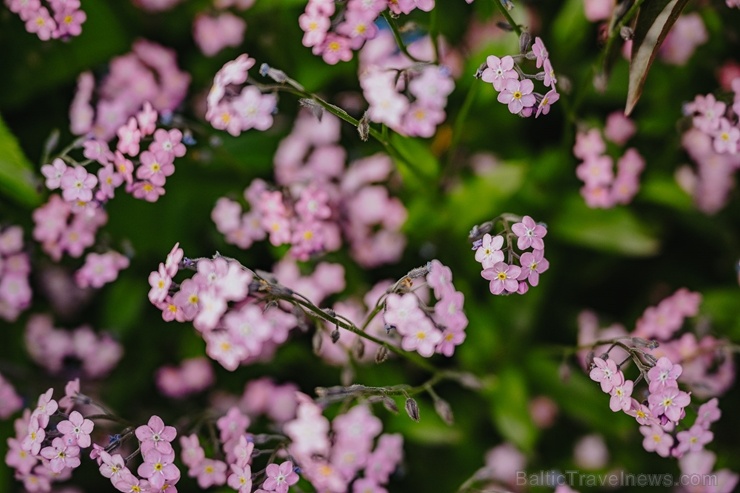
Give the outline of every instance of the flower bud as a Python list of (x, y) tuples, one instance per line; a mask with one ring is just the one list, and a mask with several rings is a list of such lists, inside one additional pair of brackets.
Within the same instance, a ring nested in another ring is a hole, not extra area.
[(434, 403), (435, 411), (446, 424), (452, 426), (454, 423), (454, 416), (451, 408), (448, 402), (440, 398), (435, 398)]
[(331, 339), (333, 344), (335, 344), (339, 341), (340, 337), (340, 333), (338, 328), (334, 328), (336, 329), (331, 332)]
[(384, 346), (380, 346), (377, 351), (375, 356), (375, 360), (376, 364), (378, 364), (382, 363), (388, 359), (389, 353), (388, 349)]
[(360, 139), (364, 142), (368, 141), (369, 135), (369, 116), (367, 110), (363, 115), (358, 124), (357, 129)]
[(382, 402), (383, 402), (383, 406), (389, 411), (397, 415), (399, 411), (398, 407), (393, 399), (389, 397), (385, 397)]
[(420, 422), (420, 417), (418, 405), (415, 399), (409, 397), (406, 400), (405, 405), (405, 409), (409, 417), (416, 422)]

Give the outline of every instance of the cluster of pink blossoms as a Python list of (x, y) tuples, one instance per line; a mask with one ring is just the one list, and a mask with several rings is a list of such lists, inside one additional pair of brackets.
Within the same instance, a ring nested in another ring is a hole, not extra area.
[(81, 10), (80, 0), (47, 0), (49, 8), (39, 0), (5, 0), (5, 3), (11, 11), (17, 14), (25, 23), (26, 30), (37, 35), (39, 39), (45, 41), (51, 39), (68, 39), (81, 34), (83, 24), (87, 18), (85, 12)]
[[(67, 480), (75, 469), (81, 465), (81, 449), (91, 447), (91, 436), (94, 426), (93, 422), (77, 411), (71, 411), (74, 406), (75, 383), (71, 382), (67, 386), (67, 392), (64, 398), (58, 402), (52, 397), (53, 389), (49, 389), (39, 396), (36, 407), (32, 412), (26, 410), (23, 416), (15, 421), (16, 437), (7, 439), (9, 448), (5, 458), (5, 463), (14, 469), (16, 479), (22, 482), (28, 492), (50, 492), (52, 483)], [(79, 380), (75, 388), (79, 391)]]
[[(157, 120), (157, 114), (150, 110), (143, 111), (142, 120), (137, 119), (132, 125), (131, 117), (135, 117), (147, 103), (167, 121), (171, 114), (185, 98), (190, 81), (190, 75), (178, 68), (175, 51), (146, 40), (136, 40), (130, 53), (113, 58), (109, 65), (107, 74), (96, 89), (93, 74), (86, 71), (79, 76), (77, 92), (70, 108), (71, 130), (73, 134), (101, 141), (108, 142), (121, 132), (130, 142), (121, 152), (126, 153), (126, 149), (132, 150), (137, 138), (136, 130), (150, 129)], [(97, 98), (93, 104), (93, 95)]]
[(193, 36), (196, 43), (202, 53), (209, 57), (213, 56), (226, 47), (237, 47), (243, 42), (247, 24), (243, 18), (225, 10), (232, 7), (240, 11), (248, 10), (256, 0), (215, 0), (214, 5), (217, 10), (214, 14), (202, 12), (196, 15), (193, 24)]
[(406, 218), (406, 211), (399, 199), (389, 196), (388, 189), (377, 183), (388, 179), (394, 169), (389, 156), (379, 154), (356, 160), (345, 167), (346, 151), (338, 144), (340, 137), (340, 121), (332, 115), (325, 114), (319, 123), (308, 110), (299, 114), (291, 134), (282, 140), (275, 154), (275, 175), (279, 188), (257, 179), (243, 193), (251, 209), (245, 213), (240, 202), (227, 198), (220, 198), (211, 214), (218, 230), (226, 236), (226, 241), (246, 249), (254, 242), (268, 238), (274, 246), (291, 245), (290, 256), (302, 260), (341, 248), (343, 235), (349, 243), (353, 258), (363, 266), (370, 267), (398, 261), (405, 245), (405, 239), (400, 230)]
[[(57, 158), (50, 164), (43, 165), (41, 170), (46, 179), (46, 186), (51, 190), (61, 189), (64, 200), (73, 204), (76, 209), (93, 208), (108, 201), (114, 197), (116, 189), (125, 183), (125, 190), (136, 198), (154, 202), (165, 193), (164, 187), (168, 176), (173, 175), (175, 158), (184, 156), (186, 151), (182, 132), (178, 129), (167, 130), (156, 126), (158, 114), (147, 101), (141, 110), (134, 116), (130, 117), (127, 124), (118, 128), (117, 133), (118, 138), (115, 152), (111, 151), (106, 141), (94, 139), (86, 140), (83, 144), (83, 154), (85, 158), (100, 165), (96, 173), (89, 172), (85, 167), (76, 163), (68, 167), (63, 158)], [(148, 141), (148, 147), (143, 151), (143, 145)]]
[[(682, 288), (653, 307), (648, 307), (637, 321), (635, 329), (630, 333), (619, 323), (604, 329), (599, 329), (597, 317), (588, 311), (579, 317), (579, 331), (578, 342), (580, 346), (586, 346), (598, 340), (639, 338), (641, 340), (655, 340), (660, 345), (651, 351), (651, 355), (657, 358), (665, 356), (672, 362), (683, 367), (681, 382), (689, 388), (694, 396), (704, 399), (720, 395), (731, 387), (735, 377), (735, 364), (727, 341), (719, 339), (709, 334), (703, 335), (700, 339), (691, 331), (680, 333), (686, 318), (697, 316), (701, 299), (700, 294)], [(621, 360), (627, 357), (628, 353), (619, 347), (613, 347), (610, 352), (612, 359)], [(581, 362), (586, 365), (588, 351), (579, 352)], [(600, 354), (610, 347), (607, 345), (594, 348), (595, 354)]]
[[(549, 261), (544, 258), (544, 244), (543, 237), (548, 233), (545, 226), (537, 223), (529, 216), (524, 216), (521, 221), (514, 223), (509, 230), (508, 219), (503, 220), (504, 230), (494, 236), (487, 232), (495, 226), (495, 222), (486, 223), (481, 227), (476, 226), (470, 233), (476, 260), (482, 264), (481, 276), (490, 281), (489, 289), (493, 295), (517, 293), (522, 294), (527, 292), (530, 285), (534, 287), (539, 285), (539, 275), (549, 269)], [(516, 238), (516, 247), (521, 253), (517, 254), (514, 249), (514, 238)], [(514, 258), (518, 258), (519, 266), (513, 262)]]
[[(403, 135), (426, 137), (433, 136), (437, 126), (445, 120), (446, 115), (444, 110), (447, 104), (447, 98), (455, 87), (450, 67), (430, 64), (420, 64), (399, 51), (392, 34), (387, 30), (383, 30), (371, 41), (367, 43), (360, 53), (359, 81), (365, 98), (369, 104), (367, 114), (371, 121), (384, 124)], [(434, 59), (434, 49), (430, 37), (424, 37), (408, 45), (407, 51), (417, 59)]]
[[(578, 131), (573, 151), (575, 156), (582, 161), (576, 169), (576, 175), (584, 184), (580, 191), (587, 205), (592, 208), (611, 208), (618, 204), (628, 204), (639, 190), (639, 178), (645, 166), (645, 161), (635, 148), (629, 148), (617, 161), (617, 173), (614, 173), (613, 158), (606, 153), (607, 147), (598, 129), (592, 129), (587, 132)], [(607, 119), (604, 135), (606, 139), (622, 147), (635, 132), (635, 124), (620, 112), (613, 112)]]
[(681, 365), (672, 363), (667, 357), (660, 357), (647, 372), (645, 377), (649, 386), (646, 398), (641, 402), (632, 397), (635, 382), (627, 380), (613, 359), (595, 357), (590, 374), (591, 379), (599, 383), (603, 392), (610, 394), (610, 409), (615, 412), (622, 411), (635, 418), (640, 425), (640, 432), (644, 437), (643, 446), (647, 451), (654, 452), (663, 457), (680, 457), (689, 452), (700, 452), (714, 437), (709, 429), (711, 424), (721, 418), (716, 397), (699, 407), (697, 418), (693, 425), (686, 430), (676, 431), (677, 426), (686, 416), (685, 409), (691, 402), (690, 394), (679, 389), (677, 381), (683, 370)]
[[(149, 275), (150, 288), (149, 300), (162, 311), (163, 319), (167, 321), (190, 322), (201, 334), (206, 342), (206, 354), (231, 372), (240, 365), (270, 356), (276, 347), (286, 341), (290, 330), (297, 326), (298, 321), (294, 315), (276, 307), (265, 308), (258, 298), (249, 297), (253, 276), (252, 272), (244, 268), (237, 262), (218, 257), (213, 260), (207, 259), (192, 260), (183, 258), (183, 250), (176, 244), (164, 263), (160, 263), (158, 270)], [(194, 276), (176, 284), (173, 280), (182, 266), (196, 271)]]
[(433, 290), (436, 301), (433, 307), (421, 300), (428, 298), (428, 292), (415, 292), (420, 286), (414, 285), (409, 292), (403, 294), (391, 293), (387, 295), (384, 302), (383, 319), (387, 330), (394, 329), (401, 337), (401, 347), (407, 351), (415, 351), (424, 357), (430, 357), (436, 353), (451, 357), (456, 347), (465, 340), (465, 329), (469, 321), (463, 311), (464, 295), (455, 289), (452, 283), (452, 271), (437, 260), (429, 262), (424, 280), (427, 286)]
[(32, 294), (29, 282), (30, 268), (29, 255), (23, 251), (23, 229), (18, 226), (11, 226), (0, 230), (0, 318), (9, 321), (15, 321), (21, 312), (30, 306)]
[(214, 128), (227, 131), (234, 136), (238, 136), (241, 132), (254, 128), (258, 130), (265, 130), (271, 127), (273, 122), (273, 115), (277, 110), (277, 96), (273, 94), (264, 94), (256, 87), (252, 85), (246, 85), (239, 90), (239, 86), (245, 84), (248, 78), (248, 71), (256, 62), (245, 53), (235, 59), (226, 63), (216, 74), (211, 88), (207, 97), (207, 111), (205, 116)]
[(309, 0), (304, 13), (299, 18), (299, 25), (304, 32), (303, 45), (312, 48), (314, 55), (320, 55), (326, 63), (333, 65), (341, 61), (348, 61), (352, 59), (353, 51), (359, 50), (367, 40), (371, 40), (379, 33), (375, 21), (382, 12), (388, 9), (395, 15), (407, 14), (417, 8), (429, 12), (434, 6), (434, 0), (349, 0), (337, 10), (337, 3), (332, 0)]
[(349, 491), (351, 483), (353, 492), (385, 492), (384, 486), (403, 458), (403, 440), (400, 434), (382, 434), (382, 422), (372, 414), (367, 405), (354, 406), (348, 413), (338, 415), (331, 423), (323, 416), (321, 408), (305, 395), (298, 393), (297, 417), (283, 426), (283, 431), (292, 440), (287, 450), (300, 467), (302, 475), (319, 491), (330, 493), (343, 493)]
[[(492, 84), (495, 90), (499, 92), (497, 99), (500, 103), (507, 105), (510, 112), (524, 117), (536, 116), (549, 113), (551, 105), (559, 100), (559, 94), (556, 89), (557, 78), (549, 58), (549, 54), (541, 38), (535, 36), (535, 40), (531, 47), (531, 52), (527, 47), (523, 47), (523, 55), (507, 56), (500, 58), (494, 55), (488, 56), (485, 66), (475, 75), (484, 81)], [(535, 60), (536, 68), (543, 70), (533, 75), (524, 73), (517, 61), (525, 58)], [(548, 90), (545, 94), (535, 93), (533, 80), (542, 80), (544, 85)]]
[(202, 391), (212, 386), (215, 381), (215, 375), (211, 365), (205, 357), (197, 357), (184, 360), (179, 366), (175, 366), (169, 365), (161, 367), (157, 370), (155, 377), (155, 382), (158, 389), (163, 395), (173, 398), (181, 399)]
[(48, 202), (35, 210), (32, 216), (35, 224), (32, 237), (41, 244), (42, 250), (54, 260), (59, 261), (64, 253), (76, 258), (81, 256), (86, 248), (94, 244), (97, 230), (107, 222), (108, 216), (104, 209), (99, 207), (85, 208), (78, 208), (73, 204), (64, 200), (61, 196), (54, 194), (49, 197)]
[(112, 282), (118, 277), (118, 273), (129, 266), (129, 260), (126, 256), (114, 251), (110, 251), (102, 254), (92, 253), (86, 254), (85, 263), (75, 274), (75, 280), (78, 286), (82, 288), (90, 287), (99, 288), (108, 283)]
[(52, 374), (58, 374), (70, 371), (80, 372), (89, 378), (101, 378), (108, 374), (118, 363), (123, 355), (123, 347), (108, 334), (97, 334), (88, 326), (81, 326), (72, 331), (54, 328), (51, 316), (35, 314), (29, 318), (24, 335), (25, 343), (32, 360)]
[(731, 81), (733, 96), (732, 103), (717, 100), (714, 95), (698, 96), (684, 107), (684, 111), (692, 120), (692, 128), (682, 135), (682, 145), (697, 165), (697, 173), (687, 170), (684, 175), (683, 184), (692, 194), (699, 209), (710, 214), (715, 213), (725, 205), (733, 185), (733, 174), (740, 166), (740, 122), (737, 117), (740, 113), (740, 76)]

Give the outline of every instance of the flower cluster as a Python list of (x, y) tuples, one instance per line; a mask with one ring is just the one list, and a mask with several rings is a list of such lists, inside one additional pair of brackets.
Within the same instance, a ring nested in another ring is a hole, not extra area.
[(99, 288), (106, 284), (114, 281), (118, 277), (118, 273), (129, 266), (129, 260), (126, 256), (114, 251), (110, 251), (102, 254), (92, 253), (86, 254), (85, 263), (75, 274), (75, 280), (78, 286), (82, 288), (90, 287)]
[(215, 381), (215, 374), (210, 364), (206, 358), (200, 357), (183, 360), (179, 366), (163, 366), (158, 369), (155, 376), (155, 382), (159, 390), (163, 395), (174, 398), (180, 399), (202, 391), (213, 385)]
[(204, 55), (211, 57), (227, 47), (237, 47), (243, 42), (247, 24), (243, 18), (225, 10), (229, 7), (233, 7), (240, 11), (248, 10), (253, 4), (255, 0), (219, 0), (214, 3), (218, 11), (213, 14), (202, 12), (196, 15), (193, 24), (193, 36), (196, 44)]
[[(158, 114), (147, 100), (136, 115), (129, 118), (127, 123), (117, 129), (117, 142), (115, 152), (111, 151), (107, 142), (93, 138), (82, 143), (84, 158), (101, 165), (96, 174), (91, 172), (68, 156), (56, 159), (50, 164), (43, 165), (41, 170), (46, 179), (46, 186), (51, 190), (61, 189), (64, 200), (73, 204), (77, 209), (96, 206), (106, 202), (114, 197), (116, 189), (125, 183), (125, 190), (136, 198), (154, 202), (165, 193), (164, 188), (167, 178), (173, 174), (175, 158), (184, 156), (186, 151), (183, 141), (183, 133), (178, 129), (167, 130), (156, 126)], [(64, 159), (72, 161), (72, 166), (67, 166)], [(143, 144), (148, 141), (148, 147), (143, 151)]]
[(343, 7), (340, 3), (338, 11), (336, 2), (323, 0), (309, 0), (303, 13), (299, 18), (299, 25), (304, 32), (303, 45), (312, 48), (314, 55), (320, 55), (326, 63), (333, 65), (341, 61), (348, 61), (352, 59), (353, 51), (359, 50), (367, 41), (372, 39), (379, 33), (375, 22), (378, 16), (388, 8), (395, 16), (402, 13), (407, 14), (416, 8), (429, 12), (434, 6), (434, 0), (348, 0)]
[(165, 11), (171, 9), (183, 0), (132, 0), (135, 5), (145, 10), (153, 12), (160, 12)]
[[(685, 318), (697, 315), (701, 298), (699, 294), (681, 289), (654, 307), (649, 307), (637, 322), (635, 330), (628, 335), (622, 326), (614, 326), (600, 333), (595, 330), (596, 318), (583, 315), (579, 321), (579, 344), (593, 346), (598, 339), (603, 344), (593, 348), (589, 355), (600, 354), (592, 359), (589, 369), (591, 379), (599, 383), (603, 391), (610, 394), (610, 409), (615, 412), (622, 411), (634, 417), (641, 426), (640, 430), (644, 437), (643, 446), (648, 451), (653, 451), (664, 457), (684, 458), (702, 452), (705, 445), (714, 438), (709, 425), (720, 418), (716, 397), (698, 407), (697, 418), (692, 426), (677, 426), (686, 416), (686, 410), (693, 397), (713, 397), (724, 391), (734, 378), (734, 368), (729, 355), (718, 355), (719, 343), (710, 336), (698, 346), (694, 334), (686, 333), (678, 339), (673, 337), (682, 326)], [(628, 380), (620, 368), (631, 359), (641, 372), (636, 380)], [(648, 387), (638, 393), (636, 386), (643, 379)], [(680, 390), (679, 384), (688, 386), (693, 392)]]
[(290, 256), (302, 260), (340, 248), (343, 235), (349, 243), (352, 257), (363, 266), (370, 267), (397, 261), (405, 245), (405, 239), (400, 230), (406, 218), (406, 210), (398, 199), (389, 196), (387, 189), (376, 183), (388, 178), (394, 169), (390, 157), (379, 154), (354, 161), (345, 169), (346, 151), (338, 145), (340, 134), (340, 122), (335, 116), (326, 114), (319, 123), (307, 110), (299, 114), (292, 132), (280, 144), (275, 155), (275, 175), (279, 188), (270, 185), (259, 179), (252, 182), (243, 193), (251, 209), (244, 213), (240, 202), (227, 198), (219, 199), (211, 215), (218, 230), (226, 236), (226, 241), (242, 248), (249, 248), (253, 242), (268, 238), (274, 246), (291, 245)]
[(331, 422), (323, 416), (321, 408), (303, 394), (298, 394), (297, 417), (283, 425), (283, 431), (291, 440), (288, 451), (300, 467), (303, 475), (318, 491), (337, 493), (346, 492), (352, 482), (354, 491), (381, 491), (403, 458), (402, 437), (397, 434), (382, 434), (382, 422), (372, 414), (367, 405), (354, 406), (349, 412), (339, 415)]
[(16, 320), (20, 313), (31, 305), (32, 292), (29, 283), (30, 267), (29, 255), (23, 251), (23, 229), (18, 226), (11, 226), (0, 230), (0, 318), (10, 322)]
[(216, 74), (211, 88), (207, 97), (207, 107), (206, 118), (214, 128), (224, 130), (237, 137), (241, 132), (254, 128), (261, 130), (265, 130), (271, 127), (273, 122), (273, 114), (277, 109), (277, 96), (273, 94), (263, 94), (255, 85), (245, 85), (239, 92), (237, 88), (248, 80), (248, 70), (255, 64), (255, 60), (250, 58), (245, 53), (235, 59), (226, 63)]
[(58, 374), (66, 370), (78, 371), (90, 378), (101, 378), (108, 374), (118, 363), (123, 355), (123, 346), (106, 333), (98, 335), (88, 326), (81, 326), (72, 331), (54, 328), (51, 316), (35, 314), (29, 318), (24, 335), (26, 346), (32, 360), (52, 374)]
[[(83, 72), (78, 79), (78, 89), (70, 108), (71, 130), (73, 134), (108, 142), (121, 132), (132, 141), (126, 148), (133, 149), (136, 141), (136, 125), (132, 125), (131, 120), (148, 102), (166, 121), (170, 119), (172, 112), (185, 98), (190, 81), (190, 75), (178, 68), (175, 52), (158, 44), (144, 40), (137, 40), (133, 45), (131, 52), (112, 59), (109, 65), (108, 72), (96, 90), (94, 76), (89, 72)], [(150, 127), (157, 121), (157, 114), (148, 109), (143, 116), (143, 120), (135, 119), (140, 131)], [(93, 94), (97, 94), (97, 99), (93, 105)]]
[[(544, 258), (544, 244), (543, 237), (548, 233), (545, 225), (536, 223), (530, 216), (521, 217), (505, 214), (494, 220), (474, 227), (469, 236), (475, 251), (475, 258), (482, 266), (481, 276), (490, 281), (489, 287), (492, 294), (527, 293), (529, 286), (536, 287), (539, 283), (539, 275), (549, 269), (549, 261)], [(490, 233), (500, 220), (504, 229), (499, 233), (492, 236)], [(514, 239), (516, 239), (516, 247), (520, 253), (514, 251)], [(518, 259), (519, 265), (514, 264), (514, 259)], [(511, 225), (509, 222), (521, 220)]]
[[(243, 268), (238, 262), (223, 258), (191, 260), (183, 258), (183, 250), (176, 244), (164, 263), (160, 263), (158, 270), (150, 274), (149, 281), (151, 288), (149, 295), (150, 301), (161, 310), (164, 321), (191, 322), (205, 339), (207, 355), (232, 372), (240, 365), (271, 355), (273, 350), (287, 339), (289, 331), (299, 323), (296, 317), (276, 306), (266, 308), (258, 303), (259, 299), (249, 297), (251, 284), (254, 279), (252, 272)], [(173, 279), (180, 269), (181, 264), (197, 272), (194, 276), (176, 284)]]
[(691, 117), (692, 127), (682, 135), (682, 144), (684, 148), (697, 165), (697, 173), (686, 169), (683, 179), (683, 184), (693, 196), (698, 208), (708, 214), (715, 213), (726, 204), (733, 182), (732, 175), (740, 165), (740, 122), (737, 117), (740, 113), (740, 76), (730, 82), (734, 97), (732, 104), (718, 100), (711, 94), (704, 96), (699, 95), (690, 103), (684, 105), (684, 113)]
[(80, 0), (47, 0), (49, 8), (39, 0), (5, 0), (5, 4), (25, 22), (25, 27), (28, 32), (36, 34), (38, 38), (44, 41), (51, 39), (67, 39), (80, 35), (82, 30), (82, 25), (87, 19), (86, 13), (82, 10)]
[(417, 286), (415, 282), (410, 291), (402, 294), (393, 292), (387, 295), (384, 302), (383, 318), (386, 328), (395, 330), (401, 337), (401, 347), (407, 351), (417, 351), (421, 356), (429, 357), (436, 353), (451, 357), (456, 347), (465, 340), (465, 329), (469, 321), (463, 311), (464, 296), (461, 292), (456, 291), (452, 283), (452, 271), (437, 260), (432, 260), (425, 269), (427, 273), (423, 278), (427, 286), (433, 290), (436, 301), (433, 307), (423, 302), (421, 297), (428, 298), (422, 293), (416, 293)]
[(104, 209), (99, 207), (79, 208), (75, 205), (66, 201), (59, 195), (54, 194), (49, 197), (49, 201), (32, 212), (35, 225), (33, 232), (33, 238), (40, 243), (43, 251), (56, 261), (59, 261), (65, 252), (73, 257), (80, 257), (86, 249), (94, 244), (97, 230), (107, 222), (108, 216)]
[[(52, 482), (66, 480), (81, 463), (81, 449), (91, 447), (91, 434), (95, 424), (77, 411), (70, 411), (73, 406), (70, 394), (58, 402), (52, 397), (53, 389), (51, 388), (39, 396), (36, 407), (31, 413), (27, 410), (23, 417), (15, 421), (16, 437), (8, 439), (9, 448), (4, 461), (16, 471), (16, 479), (23, 482), (28, 491), (50, 491)], [(68, 407), (67, 410), (62, 411), (59, 407)], [(73, 387), (68, 385), (68, 390)]]
[(434, 53), (431, 37), (420, 38), (407, 46), (407, 53), (415, 58), (412, 60), (407, 54), (398, 51), (395, 40), (389, 31), (385, 30), (380, 32), (374, 40), (367, 43), (360, 53), (359, 79), (363, 94), (369, 105), (367, 115), (371, 121), (384, 124), (403, 135), (426, 137), (435, 135), (436, 127), (445, 120), (446, 115), (444, 110), (447, 104), (447, 98), (454, 88), (454, 84), (450, 69), (445, 66), (418, 63), (417, 59), (433, 59)]
[[(549, 58), (549, 54), (541, 38), (536, 37), (529, 51), (529, 46), (523, 46), (522, 51), (523, 55), (507, 55), (502, 58), (492, 55), (487, 57), (486, 64), (479, 69), (476, 75), (484, 81), (492, 84), (495, 90), (499, 92), (497, 99), (500, 103), (507, 105), (510, 112), (524, 117), (545, 115), (549, 113), (551, 105), (558, 101), (560, 96), (556, 88), (557, 78)], [(518, 62), (524, 59), (535, 60), (536, 68), (543, 70), (533, 75), (525, 73)], [(541, 80), (548, 91), (544, 95), (534, 92), (534, 84), (531, 80)]]
[[(617, 173), (614, 173), (613, 158), (606, 153), (607, 147), (598, 129), (592, 129), (587, 132), (578, 132), (573, 150), (575, 156), (583, 161), (576, 167), (576, 175), (584, 184), (580, 191), (587, 205), (592, 208), (610, 208), (618, 204), (628, 204), (639, 190), (639, 178), (645, 166), (645, 161), (635, 148), (628, 148), (617, 161)], [(604, 131), (605, 138), (621, 147), (635, 132), (635, 124), (620, 112), (615, 112), (608, 117)]]

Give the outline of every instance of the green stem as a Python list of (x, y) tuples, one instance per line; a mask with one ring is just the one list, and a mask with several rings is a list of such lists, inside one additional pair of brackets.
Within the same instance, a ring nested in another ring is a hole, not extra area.
[(500, 0), (492, 0), (496, 6), (506, 19), (508, 23), (514, 30), (519, 37), (523, 33), (521, 28), (514, 20), (506, 8), (501, 2)]
[(477, 95), (479, 84), (476, 79), (471, 86), (468, 91), (462, 106), (455, 120), (452, 132), (452, 137), (449, 150), (448, 151), (447, 167), (450, 168), (457, 148), (463, 133), (464, 126), (473, 103)]
[(382, 15), (388, 24), (391, 30), (397, 45), (403, 54), (413, 61), (417, 63), (430, 63), (423, 60), (417, 58), (410, 54), (405, 44), (404, 43), (395, 21), (387, 11), (383, 11)]
[(439, 34), (438, 17), (438, 8), (436, 7), (432, 9), (430, 16), (430, 35), (434, 52), (434, 63), (439, 65), (440, 61)]
[(422, 359), (372, 335), (368, 334), (354, 325), (343, 321), (327, 313), (314, 305), (303, 300), (285, 296), (277, 296), (281, 299), (299, 305), (319, 318), (327, 321), (334, 325), (354, 333), (359, 336), (386, 348), (390, 351), (408, 360), (423, 369), (432, 373), (436, 373), (437, 369), (433, 365)]
[[(325, 110), (357, 128), (360, 124), (360, 121), (350, 115), (343, 109), (326, 101), (317, 95), (308, 91), (296, 81), (286, 76), (284, 81), (289, 87), (288, 91), (300, 97), (311, 99), (321, 106)], [(383, 133), (372, 127), (368, 126), (369, 131), (369, 135), (381, 144), (389, 155), (397, 160), (402, 162), (415, 174), (421, 178), (427, 178), (425, 174), (412, 162), (400, 153), (400, 152), (391, 142), (386, 128)]]

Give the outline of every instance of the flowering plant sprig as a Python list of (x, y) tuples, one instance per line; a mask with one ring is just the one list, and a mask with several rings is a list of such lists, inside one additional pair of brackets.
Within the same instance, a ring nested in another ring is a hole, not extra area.
[[(700, 295), (681, 289), (655, 306), (647, 309), (637, 322), (635, 330), (628, 335), (621, 326), (609, 331), (613, 334), (624, 333), (610, 338), (601, 338), (593, 329), (593, 321), (588, 317), (581, 317), (579, 335), (582, 351), (589, 351), (586, 362), (590, 378), (600, 384), (602, 391), (610, 395), (610, 409), (615, 412), (622, 411), (635, 418), (641, 426), (640, 431), (644, 436), (643, 446), (648, 451), (655, 452), (664, 457), (682, 458), (687, 454), (701, 451), (714, 438), (709, 425), (720, 418), (717, 399), (713, 398), (698, 408), (695, 422), (691, 427), (683, 423), (693, 396), (705, 397), (717, 395), (723, 390), (716, 381), (721, 372), (721, 368), (714, 375), (709, 373), (715, 365), (716, 344), (704, 344), (692, 351), (693, 334), (687, 333), (677, 339), (673, 337), (683, 324), (684, 318), (698, 314)], [(633, 380), (626, 379), (622, 368), (630, 362), (636, 366), (639, 375)], [(636, 384), (645, 381), (645, 388), (638, 390)], [(680, 390), (684, 385), (692, 391)]]
[[(476, 77), (492, 84), (494, 89), (499, 92), (497, 99), (501, 104), (506, 104), (511, 113), (524, 117), (545, 115), (549, 113), (551, 105), (559, 100), (560, 96), (556, 89), (557, 77), (550, 61), (548, 52), (541, 38), (536, 37), (530, 49), (531, 36), (525, 31), (520, 37), (521, 53), (500, 58), (494, 55), (488, 56), (485, 64), (480, 67), (476, 73)], [(519, 63), (524, 60), (535, 60), (536, 69), (543, 69), (535, 74), (527, 74)], [(534, 92), (534, 85), (533, 80), (541, 80), (548, 91), (544, 94)]]
[(47, 0), (48, 7), (39, 0), (32, 1), (26, 0), (5, 0), (5, 3), (11, 11), (18, 15), (25, 24), (27, 32), (36, 34), (40, 40), (59, 39), (67, 40), (82, 33), (82, 25), (87, 19), (86, 13), (82, 10), (80, 0)]
[[(492, 294), (498, 294), (526, 293), (530, 286), (534, 287), (539, 285), (539, 275), (549, 269), (549, 261), (544, 258), (544, 243), (543, 238), (547, 233), (546, 226), (535, 222), (529, 215), (521, 217), (510, 213), (505, 213), (492, 220), (473, 227), (468, 238), (472, 243), (476, 261), (480, 262), (483, 269), (480, 276), (490, 281), (489, 287)], [(494, 232), (499, 222), (501, 228), (498, 232)]]
[(682, 146), (697, 165), (696, 171), (685, 168), (677, 176), (683, 187), (693, 195), (695, 203), (700, 210), (708, 214), (714, 214), (723, 207), (727, 201), (732, 187), (732, 176), (740, 164), (740, 101), (740, 76), (731, 81), (732, 100), (722, 98), (718, 99), (712, 94), (697, 95), (693, 101), (684, 105), (684, 114), (691, 120), (691, 127), (682, 136)]
[[(165, 261), (149, 278), (150, 287), (149, 300), (162, 310), (164, 320), (191, 321), (206, 341), (208, 355), (233, 372), (239, 365), (267, 356), (287, 339), (289, 331), (303, 324), (301, 318), (308, 316), (321, 320), (334, 327), (333, 343), (340, 339), (339, 327), (377, 345), (380, 353), (393, 352), (432, 372), (436, 371), (433, 366), (407, 352), (414, 351), (427, 358), (438, 352), (451, 357), (455, 346), (463, 342), (467, 319), (463, 312), (463, 294), (454, 290), (450, 269), (437, 261), (413, 270), (393, 284), (380, 296), (363, 324), (359, 325), (330, 309), (322, 309), (309, 298), (281, 284), (270, 274), (252, 271), (235, 260), (217, 255), (213, 260), (184, 258), (182, 249), (176, 244)], [(382, 312), (386, 326), (386, 335), (375, 336), (365, 331), (372, 319)], [(423, 304), (417, 290), (427, 285), (433, 289), (438, 301), (433, 308)], [(194, 276), (178, 284), (172, 279), (181, 269), (196, 271)], [(325, 291), (315, 296), (320, 299), (327, 295)], [(289, 310), (291, 305), (299, 310)]]
[[(613, 159), (607, 152), (607, 147), (599, 130), (594, 128), (587, 131), (578, 131), (572, 153), (582, 161), (576, 169), (576, 176), (585, 183), (580, 192), (590, 208), (610, 208), (616, 205), (629, 203), (639, 190), (639, 178), (645, 166), (645, 160), (635, 148), (629, 147), (617, 161), (617, 172), (614, 173)], [(621, 112), (613, 112), (607, 119), (603, 134), (606, 139), (621, 147), (636, 131), (634, 123)]]

